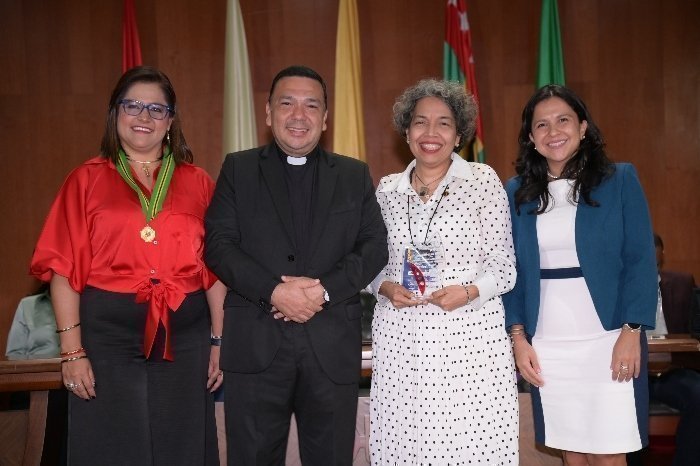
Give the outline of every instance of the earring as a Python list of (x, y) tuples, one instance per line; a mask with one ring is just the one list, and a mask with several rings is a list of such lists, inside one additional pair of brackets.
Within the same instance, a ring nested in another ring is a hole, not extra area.
[(406, 139), (407, 144), (410, 144), (410, 141), (408, 137)]
[(166, 134), (166, 140), (168, 145), (170, 145), (170, 134), (169, 129)]
[(581, 138), (581, 140), (584, 140), (586, 137), (585, 133)]

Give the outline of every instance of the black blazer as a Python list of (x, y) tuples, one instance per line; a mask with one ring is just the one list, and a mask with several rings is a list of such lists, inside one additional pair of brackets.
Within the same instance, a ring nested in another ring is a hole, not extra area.
[(260, 372), (270, 365), (279, 347), (282, 325), (303, 325), (323, 370), (335, 383), (353, 383), (359, 378), (361, 359), (361, 309), (359, 293), (382, 269), (388, 260), (386, 231), (367, 165), (357, 160), (319, 150), (316, 191), (306, 276), (320, 279), (331, 299), (324, 309), (304, 324), (293, 324), (274, 319), (269, 311), (271, 294), (283, 275), (296, 275), (294, 229), (282, 162), (272, 144), (254, 149), (227, 155), (217, 182), (215, 193), (206, 215), (205, 262), (230, 290), (225, 301), (224, 338), (220, 365), (224, 370), (246, 373)]
[(662, 297), (662, 308), (668, 333), (693, 333), (691, 330), (691, 321), (696, 314), (698, 305), (694, 290), (695, 284), (693, 275), (688, 273), (662, 270), (660, 273), (660, 280), (659, 284)]

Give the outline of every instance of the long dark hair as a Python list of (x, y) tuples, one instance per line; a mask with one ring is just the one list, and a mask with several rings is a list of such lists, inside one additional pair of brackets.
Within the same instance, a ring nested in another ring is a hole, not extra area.
[(571, 90), (563, 86), (551, 84), (540, 88), (530, 99), (522, 112), (522, 123), (518, 138), (519, 152), (515, 165), (516, 173), (520, 176), (521, 184), (515, 194), (516, 213), (520, 213), (520, 205), (539, 198), (539, 206), (528, 213), (540, 214), (546, 211), (549, 203), (547, 164), (546, 159), (538, 153), (530, 138), (534, 111), (537, 104), (552, 97), (558, 97), (567, 103), (574, 111), (580, 122), (587, 121), (587, 127), (577, 153), (565, 164), (560, 177), (574, 180), (573, 199), (582, 199), (586, 204), (598, 207), (599, 203), (591, 198), (591, 193), (603, 180), (614, 172), (615, 166), (607, 156), (604, 149), (605, 144), (601, 132), (593, 120), (584, 102)]
[[(168, 77), (158, 69), (148, 66), (140, 66), (129, 69), (122, 75), (111, 94), (100, 151), (102, 156), (111, 160), (116, 163), (118, 155), (118, 151), (122, 149), (117, 130), (117, 122), (119, 107), (119, 101), (124, 98), (131, 86), (137, 83), (153, 83), (159, 85), (166, 99), (166, 103), (173, 111), (172, 115), (173, 119), (169, 130), (170, 138), (170, 146), (176, 163), (192, 163), (193, 155), (187, 144), (181, 128), (181, 121), (177, 112), (175, 91)], [(166, 143), (165, 137), (163, 143)]]

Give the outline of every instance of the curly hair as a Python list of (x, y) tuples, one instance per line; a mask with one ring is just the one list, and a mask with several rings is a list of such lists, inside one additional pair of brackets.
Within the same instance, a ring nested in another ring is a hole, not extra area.
[(576, 114), (580, 122), (587, 121), (587, 126), (584, 136), (576, 153), (565, 165), (561, 173), (561, 177), (575, 180), (572, 195), (573, 199), (581, 198), (588, 205), (596, 207), (600, 204), (591, 197), (591, 193), (603, 180), (614, 172), (615, 166), (607, 156), (604, 149), (605, 145), (602, 134), (592, 118), (585, 104), (571, 89), (558, 85), (550, 84), (539, 89), (529, 100), (522, 113), (522, 122), (518, 138), (519, 152), (515, 165), (516, 173), (520, 176), (521, 184), (515, 194), (516, 213), (520, 214), (520, 205), (539, 198), (539, 206), (528, 213), (542, 214), (547, 210), (550, 199), (548, 188), (547, 161), (536, 149), (530, 138), (535, 108), (540, 102), (555, 97), (562, 99)]
[(419, 100), (426, 97), (436, 97), (443, 101), (450, 109), (455, 120), (456, 132), (460, 142), (454, 151), (458, 152), (466, 144), (470, 142), (475, 132), (478, 109), (476, 101), (472, 95), (467, 92), (463, 84), (453, 81), (430, 79), (420, 80), (416, 85), (407, 88), (398, 98), (393, 106), (393, 119), (394, 127), (401, 136), (405, 136), (415, 112), (415, 108)]
[[(167, 104), (172, 110), (171, 115), (173, 119), (169, 129), (171, 150), (176, 164), (184, 162), (192, 163), (193, 155), (185, 139), (181, 126), (181, 121), (176, 106), (176, 97), (174, 89), (169, 79), (161, 70), (148, 66), (139, 66), (130, 69), (123, 74), (115, 86), (110, 97), (104, 133), (101, 144), (101, 155), (116, 163), (121, 145), (117, 130), (119, 104), (133, 84), (140, 83), (152, 83), (158, 85), (164, 94)], [(166, 143), (165, 137), (162, 144)]]

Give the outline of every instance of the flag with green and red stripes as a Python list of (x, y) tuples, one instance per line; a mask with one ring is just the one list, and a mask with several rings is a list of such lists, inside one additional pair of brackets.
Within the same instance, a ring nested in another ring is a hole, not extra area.
[[(467, 16), (467, 9), (466, 0), (447, 0), (446, 15), (446, 32), (444, 46), (444, 79), (462, 82), (475, 99), (479, 103), (469, 22)], [(477, 116), (476, 133), (472, 142), (463, 149), (463, 156), (469, 160), (481, 162), (485, 162), (486, 156), (483, 141), (483, 128), (480, 110)]]

